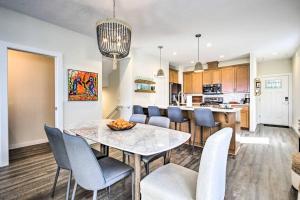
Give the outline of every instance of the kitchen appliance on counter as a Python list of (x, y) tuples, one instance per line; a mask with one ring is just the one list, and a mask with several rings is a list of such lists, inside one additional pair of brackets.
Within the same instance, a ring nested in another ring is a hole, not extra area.
[(177, 102), (182, 102), (181, 99), (180, 95), (182, 88), (181, 84), (173, 83), (169, 83), (169, 105), (177, 105)]
[(250, 94), (245, 94), (244, 104), (249, 104), (250, 102)]
[(203, 103), (202, 102), (201, 106), (207, 106), (216, 105), (223, 104), (223, 97), (205, 97)]
[(204, 85), (203, 86), (203, 94), (206, 95), (217, 95), (222, 94), (222, 84), (206, 84)]

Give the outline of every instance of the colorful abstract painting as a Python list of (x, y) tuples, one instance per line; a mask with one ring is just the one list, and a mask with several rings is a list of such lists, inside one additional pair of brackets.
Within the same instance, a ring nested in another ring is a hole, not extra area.
[(68, 72), (68, 97), (69, 101), (97, 101), (98, 99), (98, 75), (97, 73), (82, 71), (69, 69)]

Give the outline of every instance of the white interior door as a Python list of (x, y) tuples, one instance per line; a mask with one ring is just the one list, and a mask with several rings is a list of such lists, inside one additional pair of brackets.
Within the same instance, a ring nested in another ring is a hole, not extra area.
[(285, 75), (280, 76), (265, 77), (261, 79), (262, 83), (261, 88), (261, 111), (260, 115), (261, 119), (261, 123), (266, 124), (289, 126), (289, 98), (290, 100), (289, 93), (289, 76)]

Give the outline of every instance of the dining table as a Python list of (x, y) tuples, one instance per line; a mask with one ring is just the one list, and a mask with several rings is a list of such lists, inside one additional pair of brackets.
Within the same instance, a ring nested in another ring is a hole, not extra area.
[(69, 134), (78, 135), (88, 140), (104, 145), (124, 151), (131, 152), (134, 156), (134, 190), (134, 200), (140, 200), (140, 192), (141, 170), (141, 156), (147, 156), (171, 150), (183, 144), (192, 136), (188, 133), (166, 128), (159, 127), (146, 124), (142, 124), (138, 123), (132, 128), (128, 130), (120, 131), (115, 131), (110, 129), (107, 125), (111, 120), (104, 119), (97, 121), (92, 121), (84, 123), (64, 130)]

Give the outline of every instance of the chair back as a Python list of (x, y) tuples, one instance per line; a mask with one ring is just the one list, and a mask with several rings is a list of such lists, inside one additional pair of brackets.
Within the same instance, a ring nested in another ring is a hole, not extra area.
[(183, 120), (184, 119), (182, 111), (179, 107), (168, 107), (168, 118), (169, 118), (171, 122), (176, 122), (181, 123)]
[(139, 105), (133, 105), (133, 114), (144, 114), (143, 107)]
[(131, 122), (140, 123), (145, 124), (146, 122), (146, 120), (147, 116), (143, 114), (135, 114), (131, 115), (131, 116), (129, 120)]
[(82, 138), (78, 136), (75, 136), (64, 133), (63, 137), (67, 152), (69, 158), (72, 171), (76, 181), (80, 186), (87, 190), (98, 190), (103, 188), (106, 182), (101, 168), (96, 158), (87, 142)]
[(148, 115), (149, 117), (156, 116), (161, 116), (160, 109), (156, 106), (148, 106)]
[(233, 131), (232, 128), (224, 128), (216, 133), (209, 137), (205, 144), (200, 163), (197, 183), (196, 200), (223, 200), (225, 196), (226, 172), (227, 158), (229, 146)]
[(165, 128), (169, 128), (170, 124), (170, 119), (166, 117), (156, 116), (152, 116), (149, 120), (148, 124), (161, 127)]
[(213, 114), (211, 110), (207, 108), (198, 108), (194, 110), (195, 120), (196, 125), (198, 126), (209, 127), (213, 127), (215, 126), (215, 122)]
[(65, 146), (62, 133), (59, 129), (55, 128), (49, 127), (45, 125), (44, 128), (45, 131), (53, 154), (57, 164), (60, 168), (71, 170), (71, 168)]

